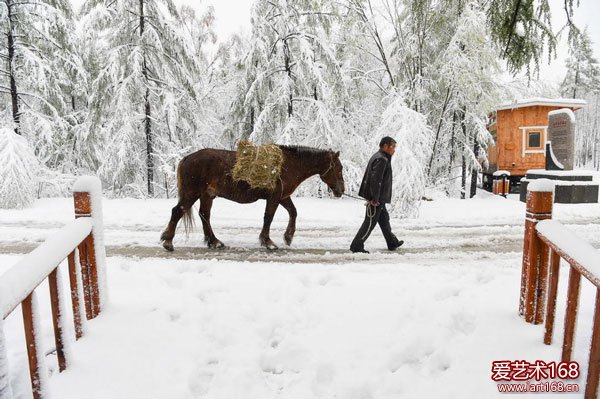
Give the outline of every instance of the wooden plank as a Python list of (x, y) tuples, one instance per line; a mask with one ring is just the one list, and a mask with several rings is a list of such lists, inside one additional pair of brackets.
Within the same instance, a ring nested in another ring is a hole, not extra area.
[(64, 331), (62, 331), (62, 321), (61, 323), (62, 316), (60, 310), (60, 291), (58, 287), (59, 282), (57, 277), (58, 273), (57, 267), (49, 274), (48, 278), (50, 294), (50, 298), (52, 313), (54, 333), (57, 357), (60, 373), (66, 369), (66, 362), (64, 350)]
[(69, 277), (71, 296), (71, 300), (73, 312), (73, 318), (74, 324), (76, 341), (82, 336), (81, 312), (80, 307), (80, 301), (78, 289), (78, 282), (75, 258), (75, 250), (68, 255)]
[(565, 325), (562, 352), (562, 362), (568, 362), (571, 360), (574, 337), (577, 317), (578, 306), (581, 275), (575, 268), (570, 268), (567, 298), (567, 305), (565, 317)]
[(600, 374), (600, 289), (597, 289), (594, 315), (593, 328), (589, 358), (588, 371), (585, 393), (585, 399), (593, 399), (597, 398), (597, 394)]
[(27, 349), (30, 375), (33, 399), (42, 399), (41, 378), (41, 366), (38, 361), (38, 352), (40, 349), (36, 340), (36, 335), (42, 332), (35, 331), (35, 326), (34, 317), (39, 317), (34, 314), (33, 305), (34, 297), (34, 293), (30, 293), (21, 303), (23, 316), (26, 344)]
[(551, 250), (550, 259), (549, 283), (547, 303), (547, 314), (545, 326), (544, 343), (547, 345), (551, 345), (553, 332), (555, 316), (558, 285), (560, 264), (560, 257), (556, 251)]
[(98, 277), (98, 271), (97, 267), (95, 251), (94, 242), (94, 238), (92, 232), (85, 240), (87, 250), (88, 258), (88, 262), (90, 273), (90, 290), (92, 302), (92, 318), (94, 318), (99, 314), (100, 310), (99, 292)]
[(90, 271), (87, 251), (87, 247), (84, 240), (78, 247), (80, 261), (82, 282), (83, 290), (85, 311), (86, 315), (86, 319), (89, 320), (93, 318), (93, 308), (92, 299), (91, 284)]
[(545, 312), (548, 276), (549, 247), (543, 243), (540, 239), (536, 237), (537, 241), (541, 243), (539, 257), (539, 277), (537, 283), (536, 304), (534, 324), (540, 324), (544, 322), (544, 318)]

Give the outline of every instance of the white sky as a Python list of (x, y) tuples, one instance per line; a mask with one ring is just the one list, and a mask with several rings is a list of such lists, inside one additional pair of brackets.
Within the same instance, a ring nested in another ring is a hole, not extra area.
[[(250, 28), (250, 11), (253, 1), (249, 0), (174, 0), (176, 4), (188, 4), (197, 9), (200, 14), (209, 6), (215, 7), (215, 30), (220, 40), (240, 31), (248, 32)], [(587, 25), (594, 45), (595, 56), (600, 59), (600, 24), (596, 22), (600, 17), (600, 0), (580, 0), (580, 6), (575, 11), (574, 21), (582, 28)], [(567, 32), (564, 32), (557, 50), (557, 58), (548, 66), (546, 57), (541, 68), (540, 78), (558, 83), (563, 79), (565, 72), (564, 62), (568, 54), (566, 39)], [(564, 0), (550, 0), (553, 17), (553, 30), (557, 30), (565, 24), (566, 18), (563, 8)], [(72, 0), (77, 8), (84, 0)]]

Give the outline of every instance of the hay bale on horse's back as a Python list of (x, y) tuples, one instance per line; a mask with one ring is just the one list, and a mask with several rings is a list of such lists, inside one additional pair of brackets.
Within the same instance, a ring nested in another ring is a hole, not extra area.
[(236, 157), (236, 161), (232, 171), (233, 180), (238, 181), (242, 180), (248, 183), (254, 189), (265, 189), (273, 191), (280, 176), (283, 163), (283, 155), (280, 147), (274, 144), (257, 146), (248, 140), (239, 141)]

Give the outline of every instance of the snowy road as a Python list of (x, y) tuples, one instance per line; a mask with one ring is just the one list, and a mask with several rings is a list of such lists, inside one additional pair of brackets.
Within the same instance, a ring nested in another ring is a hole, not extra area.
[[(468, 398), (477, 399), (502, 397), (489, 375), (493, 360), (557, 360), (560, 356), (567, 270), (562, 266), (554, 345), (542, 345), (543, 326), (526, 325), (517, 315), (523, 229), (524, 205), (513, 199), (489, 197), (469, 201), (441, 200), (424, 203), (419, 219), (391, 220), (396, 234), (407, 242), (399, 252), (389, 253), (378, 229), (367, 243), (370, 255), (348, 253), (347, 248), (365, 209), (356, 201), (297, 199), (298, 229), (292, 247), (269, 253), (256, 244), (264, 204), (239, 205), (216, 200), (213, 215), (215, 234), (231, 248), (222, 251), (205, 249), (198, 233), (176, 236), (174, 253), (165, 252), (157, 241), (174, 201), (110, 200), (104, 201), (105, 227), (108, 259), (109, 305), (99, 318), (87, 324), (85, 338), (69, 346), (71, 364), (65, 373), (57, 373), (48, 311), (42, 314), (43, 338), (50, 372), (49, 389), (58, 398), (177, 399), (281, 398), (408, 399), (419, 397)], [(72, 218), (72, 202), (68, 199), (39, 200), (33, 208), (21, 211), (0, 211), (0, 273)], [(20, 315), (17, 310), (5, 322), (13, 387), (19, 398), (28, 396), (27, 366)], [(600, 205), (556, 206), (554, 217), (600, 248)], [(591, 286), (583, 282), (574, 358), (586, 365), (595, 294)], [(280, 246), (288, 215), (278, 211), (271, 236)], [(42, 309), (48, 309), (47, 286), (37, 289)], [(577, 398), (583, 396), (562, 394), (560, 398)]]

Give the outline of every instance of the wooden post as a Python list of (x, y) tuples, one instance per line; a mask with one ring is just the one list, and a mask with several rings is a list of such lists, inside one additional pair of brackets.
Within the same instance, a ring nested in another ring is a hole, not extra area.
[(593, 399), (597, 398), (597, 394), (600, 374), (600, 289), (597, 288), (595, 308), (594, 316), (592, 337), (589, 360), (587, 380), (585, 392), (585, 399)]
[(559, 276), (560, 260), (560, 255), (552, 249), (550, 257), (550, 266), (549, 289), (547, 301), (547, 312), (545, 328), (544, 342), (546, 345), (550, 345), (552, 341), (553, 330), (555, 317), (556, 303)]
[(82, 332), (80, 302), (78, 287), (78, 282), (76, 266), (75, 259), (75, 250), (68, 255), (69, 278), (71, 295), (71, 300), (73, 312), (73, 318), (75, 330), (75, 336), (77, 341), (82, 336)]
[(37, 314), (34, 314), (34, 308), (35, 294), (31, 293), (22, 301), (22, 309), (27, 350), (28, 356), (30, 376), (33, 396), (34, 399), (42, 399), (41, 366), (42, 366), (38, 360), (40, 355), (38, 352), (40, 349), (36, 340), (36, 335), (42, 333), (39, 331), (35, 331), (36, 325), (34, 318), (39, 317)]
[(544, 314), (546, 303), (546, 298), (548, 283), (548, 269), (549, 247), (537, 237), (537, 240), (540, 246), (539, 259), (539, 270), (536, 289), (535, 314), (534, 324), (540, 324), (544, 322)]
[(541, 287), (538, 280), (541, 274), (542, 262), (547, 262), (547, 259), (542, 259), (542, 255), (547, 252), (542, 249), (543, 244), (537, 235), (535, 228), (538, 222), (542, 220), (551, 219), (552, 215), (553, 197), (553, 192), (539, 191), (527, 191), (527, 198), (526, 213), (522, 270), (522, 275), (519, 308), (519, 314), (524, 315), (527, 322), (542, 322), (534, 319), (536, 306), (543, 306), (542, 303), (537, 304), (537, 295), (538, 287)]
[(577, 315), (581, 275), (575, 268), (571, 267), (570, 269), (568, 286), (567, 301), (567, 305), (565, 317), (565, 323), (563, 344), (562, 353), (562, 362), (569, 362), (571, 358)]
[[(98, 275), (93, 233), (91, 233), (79, 247), (80, 260), (82, 268), (82, 276), (86, 309), (86, 315), (87, 319), (93, 319), (99, 314), (100, 308), (98, 281)], [(74, 192), (75, 214), (76, 218), (85, 217), (92, 217), (91, 200), (91, 196), (89, 192)]]
[(64, 350), (64, 333), (62, 330), (62, 324), (61, 320), (63, 317), (60, 310), (60, 291), (58, 287), (58, 271), (56, 267), (48, 276), (53, 323), (55, 342), (59, 369), (60, 373), (66, 369), (66, 360)]

